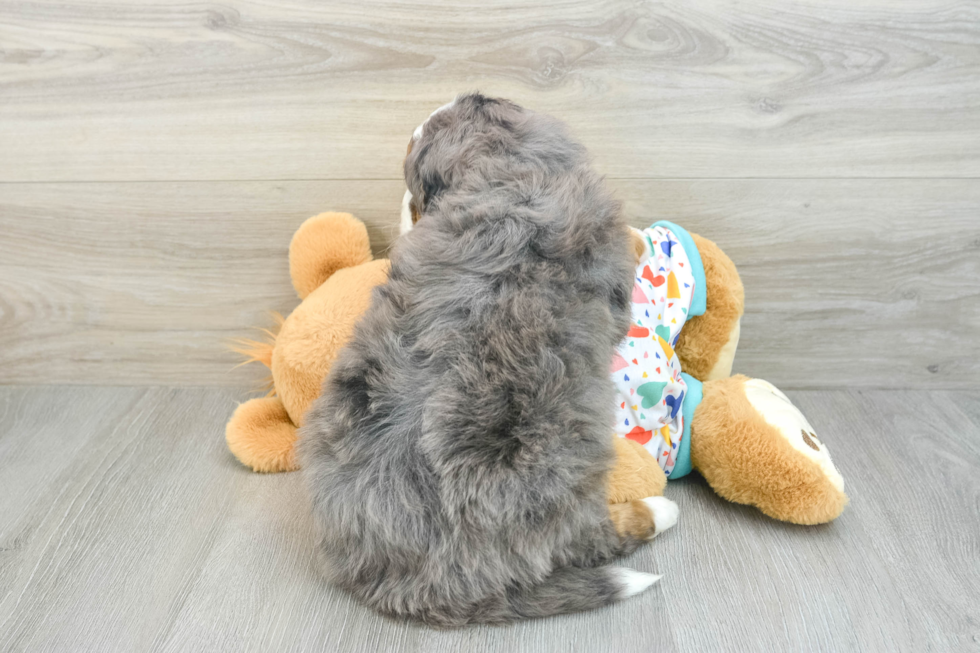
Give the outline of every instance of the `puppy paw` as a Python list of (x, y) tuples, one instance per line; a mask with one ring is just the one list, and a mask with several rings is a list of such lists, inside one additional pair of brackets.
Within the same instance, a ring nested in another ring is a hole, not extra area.
[(653, 515), (654, 521), (654, 532), (650, 539), (660, 533), (674, 526), (677, 522), (679, 514), (679, 509), (676, 503), (661, 496), (655, 496), (646, 498), (642, 500), (650, 510)]

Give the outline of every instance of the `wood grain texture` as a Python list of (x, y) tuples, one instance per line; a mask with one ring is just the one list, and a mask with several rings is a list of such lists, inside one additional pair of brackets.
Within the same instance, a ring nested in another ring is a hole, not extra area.
[[(261, 369), (232, 369), (238, 359), (224, 348), (229, 339), (252, 335), (251, 327), (270, 326), (269, 310), (288, 312), (297, 302), (288, 278), (287, 247), (292, 233), (306, 217), (324, 210), (349, 210), (367, 222), (377, 254), (382, 254), (395, 236), (402, 182), (365, 181), (357, 182), (269, 182), (0, 184), (0, 383), (90, 383), (228, 385), (258, 382)], [(632, 223), (641, 227), (661, 218), (675, 221), (718, 242), (739, 266), (746, 288), (746, 311), (735, 369), (787, 388), (840, 387), (977, 387), (980, 376), (980, 185), (971, 180), (616, 180), (612, 183)]]
[(956, 407), (961, 412), (966, 415), (975, 427), (980, 429), (980, 398), (975, 393), (967, 391), (951, 392), (947, 394), (948, 398)]
[[(457, 651), (980, 650), (980, 393), (980, 2), (969, 1), (713, 0), (693, 4), (571, 0), (456, 2), (440, 0), (233, 0), (221, 3), (17, 0), (0, 4), (0, 383), (121, 384), (117, 387), (0, 385), (0, 651)], [(477, 88), (558, 115), (591, 150), (637, 227), (668, 218), (717, 241), (740, 266), (748, 302), (735, 370), (766, 378), (789, 391), (834, 454), (852, 503), (834, 524), (809, 529), (785, 525), (719, 499), (699, 477), (672, 482), (666, 493), (682, 507), (679, 525), (622, 564), (667, 575), (650, 593), (601, 611), (502, 627), (440, 632), (380, 617), (319, 580), (305, 496), (297, 475), (251, 475), (228, 454), (221, 433), (234, 406), (263, 372), (239, 368), (223, 345), (296, 305), (285, 262), (289, 237), (304, 218), (325, 210), (349, 210), (366, 221), (378, 255), (391, 245), (396, 229), (405, 141), (418, 123), (457, 92)]]
[(216, 4), (145, 0), (139, 3), (21, 0), (0, 4), (0, 150), (0, 181), (356, 179), (398, 179), (405, 144), (413, 128), (457, 92), (478, 88), (563, 117), (592, 150), (602, 171), (618, 177), (800, 177), (855, 176), (977, 177), (980, 171), (980, 4), (925, 0), (898, 3), (794, 0), (710, 1), (696, 4), (573, 0), (493, 1), (465, 4), (430, 0), (232, 1)]
[[(653, 591), (597, 612), (497, 627), (444, 632), (382, 618), (319, 579), (305, 497), (298, 474), (256, 475), (241, 469), (226, 450), (220, 433), (242, 390), (195, 388), (0, 387), (0, 650), (145, 651), (452, 651), (702, 651), (739, 650), (972, 651), (980, 638), (975, 607), (980, 600), (980, 429), (958, 405), (980, 405), (977, 392), (865, 391), (799, 391), (790, 393), (833, 453), (852, 501), (838, 521), (821, 527), (798, 527), (771, 521), (752, 509), (723, 502), (698, 476), (669, 483), (666, 494), (682, 508), (679, 525), (622, 563), (666, 575)], [(934, 408), (924, 420), (922, 405)]]
[(746, 290), (745, 309), (735, 371), (793, 388), (824, 387), (961, 387), (975, 389), (980, 385), (980, 184), (973, 181), (933, 180), (855, 180), (747, 181), (681, 180), (654, 182), (635, 181), (619, 184), (632, 223), (648, 224), (646, 217), (673, 220), (717, 242), (738, 266)]

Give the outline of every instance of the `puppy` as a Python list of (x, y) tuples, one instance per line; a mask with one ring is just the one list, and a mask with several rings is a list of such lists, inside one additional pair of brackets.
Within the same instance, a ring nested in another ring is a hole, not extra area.
[(394, 246), (388, 283), (376, 289), (371, 306), (337, 360), (301, 434), (301, 454), (327, 576), (366, 603), (387, 614), (411, 617), (440, 627), (499, 622), (596, 608), (646, 589), (660, 577), (606, 565), (615, 556), (629, 552), (657, 532), (655, 512), (662, 498), (620, 506), (613, 515), (606, 503), (605, 480), (613, 461), (611, 356), (628, 329), (633, 278), (631, 240), (617, 205), (589, 165), (584, 148), (572, 140), (560, 122), (504, 101), (470, 93), (437, 111), (414, 133), (405, 165), (409, 219), (416, 224)]

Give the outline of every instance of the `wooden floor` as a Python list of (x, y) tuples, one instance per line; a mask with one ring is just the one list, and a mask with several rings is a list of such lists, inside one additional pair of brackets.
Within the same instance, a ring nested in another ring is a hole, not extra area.
[[(14, 0), (0, 3), (0, 651), (618, 651), (980, 651), (980, 0), (726, 0), (662, 3), (628, 0), (227, 0), (218, 4), (181, 0)], [(747, 303), (735, 371), (766, 378), (789, 392), (827, 443), (847, 481), (852, 504), (835, 524), (816, 528), (789, 527), (717, 499), (698, 477), (667, 488), (682, 510), (679, 525), (627, 564), (667, 574), (653, 592), (599, 612), (503, 627), (445, 633), (380, 618), (317, 579), (304, 495), (295, 475), (259, 476), (244, 471), (224, 449), (223, 423), (263, 372), (236, 365), (225, 344), (296, 306), (285, 261), (290, 235), (306, 217), (327, 210), (351, 211), (366, 221), (376, 255), (385, 253), (396, 234), (405, 144), (416, 125), (456, 93), (476, 88), (563, 118), (590, 149), (634, 226), (668, 218), (718, 242), (740, 267)]]
[(241, 468), (226, 450), (219, 432), (242, 391), (226, 388), (33, 387), (0, 389), (0, 651), (383, 651), (737, 651), (965, 651), (978, 650), (980, 590), (980, 393), (958, 391), (797, 391), (790, 394), (827, 442), (846, 481), (851, 504), (834, 524), (812, 528), (785, 525), (717, 498), (700, 478), (670, 482), (666, 493), (682, 508), (678, 525), (623, 564), (666, 575), (649, 593), (599, 611), (501, 627), (478, 627), (443, 633), (380, 617), (321, 581), (316, 574), (306, 500), (297, 474), (255, 475)]

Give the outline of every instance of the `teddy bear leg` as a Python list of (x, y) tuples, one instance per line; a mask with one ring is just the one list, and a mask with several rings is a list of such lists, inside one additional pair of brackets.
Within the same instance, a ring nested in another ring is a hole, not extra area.
[(847, 503), (843, 480), (833, 464), (828, 451), (800, 411), (777, 388), (762, 380), (738, 375), (727, 379), (706, 382), (703, 387), (703, 398), (694, 415), (690, 440), (692, 464), (705, 478), (717, 494), (730, 501), (755, 506), (771, 518), (798, 524), (815, 524), (829, 522), (839, 515)]
[(294, 288), (301, 299), (317, 288), (337, 270), (362, 264), (373, 259), (366, 225), (349, 213), (323, 213), (308, 219), (301, 225), (292, 238), (289, 249), (290, 274)]
[(254, 398), (238, 406), (226, 426), (226, 440), (229, 448), (240, 462), (258, 472), (284, 472), (299, 469), (295, 459), (295, 447), (297, 439), (296, 427), (291, 421), (280, 399), (276, 397)]

